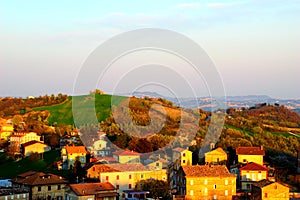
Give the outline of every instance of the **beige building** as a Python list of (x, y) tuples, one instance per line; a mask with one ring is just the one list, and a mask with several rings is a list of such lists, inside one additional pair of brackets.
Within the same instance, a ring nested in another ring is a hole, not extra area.
[(245, 166), (239, 169), (240, 173), (240, 175), (241, 189), (244, 191), (251, 191), (252, 184), (254, 183), (268, 178), (268, 169), (265, 167), (256, 163), (250, 163)]
[(132, 151), (122, 150), (121, 151), (117, 151), (112, 153), (113, 155), (113, 156), (117, 162), (122, 163), (140, 163), (140, 154), (136, 152)]
[(252, 193), (252, 198), (250, 199), (257, 200), (289, 200), (289, 187), (283, 185), (277, 182), (273, 182), (266, 180), (261, 180), (261, 181), (254, 183), (253, 182)]
[(223, 165), (195, 165), (191, 166), (183, 166), (179, 172), (178, 177), (178, 186), (177, 188), (179, 195), (184, 196), (184, 200), (194, 200), (205, 199), (210, 200), (214, 199), (215, 200), (219, 199), (226, 200), (231, 200), (236, 194), (236, 176), (229, 173), (228, 169)]
[(119, 195), (116, 191), (116, 189), (111, 183), (107, 182), (102, 182), (104, 183), (91, 183), (71, 184), (70, 183), (69, 188), (66, 193), (66, 200), (116, 200)]
[(41, 136), (37, 135), (37, 133), (33, 132), (29, 132), (25, 133), (12, 133), (14, 134), (10, 136), (10, 143), (9, 147), (10, 151), (15, 153), (16, 154), (21, 152), (21, 144), (23, 144), (32, 141), (40, 141)]
[(29, 200), (39, 200), (43, 199), (48, 200), (63, 200), (65, 195), (65, 189), (67, 185), (67, 180), (59, 176), (50, 173), (46, 174), (42, 172), (40, 172), (28, 171), (28, 172), (21, 174), (20, 174), (15, 178), (11, 180), (13, 187), (20, 188), (27, 188), (29, 191)]
[(223, 149), (219, 147), (219, 148), (213, 150), (209, 152), (205, 153), (205, 163), (220, 164), (220, 163), (225, 164), (226, 164), (227, 160), (227, 154)]
[(151, 179), (162, 180), (167, 181), (167, 174), (166, 170), (155, 170), (149, 169), (139, 163), (119, 163), (117, 164), (95, 164), (87, 170), (87, 174), (88, 178), (95, 178), (100, 180), (100, 182), (109, 182), (114, 186), (121, 197), (121, 199), (125, 199), (125, 195), (122, 190), (133, 190), (137, 182), (143, 180)]
[(245, 164), (247, 163), (254, 162), (258, 164), (263, 165), (263, 158), (265, 154), (265, 151), (263, 147), (262, 146), (260, 147), (238, 147), (236, 150), (236, 154), (238, 157), (238, 162), (241, 163)]
[(39, 154), (47, 152), (51, 150), (51, 147), (41, 142), (35, 141), (29, 141), (31, 142), (27, 142), (21, 145), (22, 153), (24, 156), (28, 156), (33, 153), (39, 153)]

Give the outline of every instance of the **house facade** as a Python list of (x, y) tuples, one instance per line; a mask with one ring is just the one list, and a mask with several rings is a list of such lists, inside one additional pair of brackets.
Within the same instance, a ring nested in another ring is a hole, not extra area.
[(252, 191), (252, 195), (251, 199), (254, 200), (289, 200), (289, 187), (288, 187), (277, 182), (273, 182), (266, 180), (262, 180), (255, 183), (253, 183)]
[(67, 185), (67, 180), (59, 176), (50, 173), (46, 174), (42, 172), (38, 172), (30, 171), (19, 175), (15, 178), (11, 180), (13, 187), (18, 188), (25, 188), (29, 190), (29, 200), (63, 200), (65, 195), (65, 189)]
[(252, 185), (253, 183), (266, 179), (268, 179), (268, 169), (265, 167), (256, 163), (254, 163), (252, 162), (243, 167), (239, 169), (240, 173), (240, 177), (241, 189), (244, 191), (251, 191)]
[(102, 182), (104, 183), (89, 183), (75, 184), (71, 184), (70, 183), (69, 188), (66, 192), (66, 200), (116, 200), (119, 195), (116, 191), (116, 189), (112, 184), (107, 182)]
[(140, 154), (136, 152), (132, 151), (122, 150), (121, 151), (117, 151), (112, 153), (113, 155), (113, 159), (114, 157), (116, 161), (120, 163), (140, 163)]
[(20, 188), (4, 187), (5, 188), (0, 188), (0, 200), (14, 200), (12, 199), (21, 200), (29, 200), (29, 190), (27, 190), (24, 188)]
[(51, 147), (41, 142), (37, 141), (29, 141), (31, 142), (27, 142), (21, 145), (21, 152), (24, 156), (28, 156), (32, 154), (33, 153), (43, 153), (47, 152), (51, 150)]
[(180, 170), (178, 174), (178, 181), (177, 190), (179, 195), (183, 196), (187, 200), (205, 199), (209, 200), (212, 199), (216, 199), (231, 200), (236, 194), (236, 179), (235, 175), (230, 174), (226, 166), (220, 165), (195, 165), (191, 166), (183, 166)]
[(238, 163), (241, 163), (246, 164), (252, 162), (254, 162), (258, 164), (263, 165), (263, 158), (265, 154), (265, 151), (263, 147), (262, 146), (260, 147), (238, 147), (236, 150), (236, 154), (238, 157)]
[(217, 164), (226, 164), (227, 160), (227, 154), (223, 149), (219, 147), (219, 148), (213, 150), (209, 152), (205, 153), (205, 163), (210, 164), (208, 163)]
[(81, 163), (82, 167), (85, 166), (86, 162), (86, 158), (87, 152), (84, 146), (66, 146), (62, 148), (61, 153), (63, 164), (62, 168), (65, 169), (70, 169), (74, 164), (76, 160), (79, 160)]

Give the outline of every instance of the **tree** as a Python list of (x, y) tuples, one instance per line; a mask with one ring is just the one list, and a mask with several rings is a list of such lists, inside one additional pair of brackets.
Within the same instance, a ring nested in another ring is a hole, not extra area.
[(135, 189), (139, 191), (148, 191), (150, 192), (148, 196), (153, 198), (157, 198), (162, 197), (162, 199), (167, 199), (169, 196), (169, 186), (167, 182), (161, 180), (149, 179), (148, 180), (144, 180), (137, 182), (136, 187)]

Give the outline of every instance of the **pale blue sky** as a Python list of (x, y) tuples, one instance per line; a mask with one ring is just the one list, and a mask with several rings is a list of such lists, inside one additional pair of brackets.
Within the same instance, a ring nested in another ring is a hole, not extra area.
[(82, 64), (91, 52), (101, 43), (115, 35), (127, 31), (140, 28), (161, 28), (176, 31), (189, 37), (203, 47), (216, 65), (223, 79), (227, 95), (267, 94), (273, 97), (286, 98), (300, 98), (299, 86), (300, 64), (300, 0), (271, 1), (267, 0), (229, 1), (219, 0), (203, 1), (155, 0), (117, 1), (113, 0), (105, 1), (91, 0), (87, 1), (47, 0), (43, 1), (33, 0), (20, 1), (12, 0), (0, 0), (0, 96), (16, 96), (39, 95), (62, 92), (72, 94), (74, 82)]

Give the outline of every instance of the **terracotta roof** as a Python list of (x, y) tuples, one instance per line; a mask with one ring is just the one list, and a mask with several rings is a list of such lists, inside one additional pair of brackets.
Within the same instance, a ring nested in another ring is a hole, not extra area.
[(65, 147), (67, 152), (68, 153), (87, 153), (87, 152), (84, 146), (67, 146)]
[(217, 152), (224, 154), (227, 154), (222, 148), (218, 147), (218, 148), (213, 150), (209, 152), (206, 153)]
[(128, 151), (122, 150), (121, 151), (117, 151), (112, 153), (112, 154), (120, 156), (139, 156), (140, 154), (136, 152), (132, 151)]
[(61, 177), (50, 173), (46, 174), (42, 172), (38, 172), (31, 171), (24, 173), (17, 176), (17, 178), (12, 179), (11, 182), (20, 184), (35, 185), (47, 185), (58, 184), (62, 184), (67, 183), (67, 180)]
[(253, 183), (253, 186), (257, 187), (262, 188), (268, 185), (275, 183), (276, 182), (272, 182), (268, 180), (264, 179), (265, 180), (261, 180)]
[(173, 151), (180, 152), (185, 151), (183, 150), (187, 150), (186, 149), (178, 147), (176, 148), (174, 148)]
[(91, 167), (95, 167), (98, 172), (123, 172), (128, 171), (126, 172), (139, 171), (147, 171), (147, 168), (143, 165), (140, 163), (120, 163), (116, 164), (96, 164)]
[[(108, 196), (117, 196), (119, 195), (115, 192), (110, 192), (112, 191), (110, 190), (115, 190), (115, 188), (111, 183), (107, 182), (103, 182), (101, 183), (89, 183), (75, 184), (71, 184), (69, 185), (71, 190), (78, 196), (94, 195), (98, 193), (99, 192), (108, 191), (111, 191), (107, 193)], [(106, 196), (105, 193), (102, 195)]]
[(226, 167), (227, 166), (219, 165), (215, 165), (217, 166), (211, 165), (213, 166), (205, 165), (193, 165), (191, 166), (184, 166), (182, 167), (184, 172), (187, 177), (235, 177), (235, 175), (231, 174), (230, 173)]
[(243, 167), (239, 169), (242, 170), (246, 170), (251, 171), (249, 170), (254, 171), (252, 170), (261, 171), (265, 171), (269, 170), (265, 167), (261, 165), (254, 162), (252, 162)]
[(238, 147), (236, 150), (236, 154), (239, 155), (263, 155), (264, 157), (265, 153), (265, 150), (261, 147)]
[(49, 146), (41, 142), (34, 140), (32, 141), (30, 141), (22, 144), (23, 147), (25, 147), (35, 144), (39, 143), (44, 145), (47, 146)]

